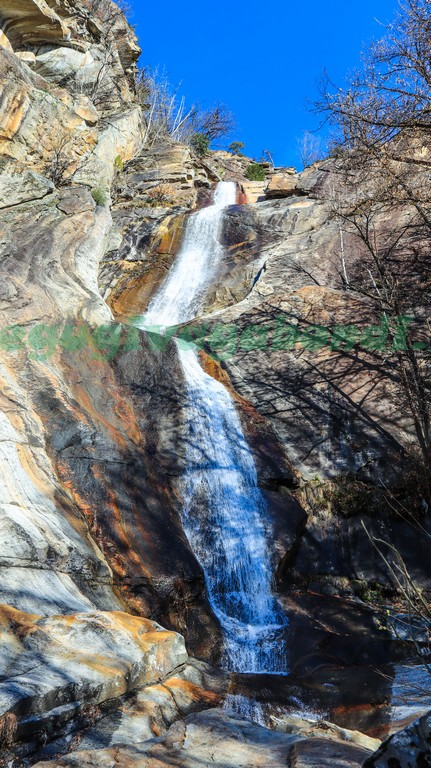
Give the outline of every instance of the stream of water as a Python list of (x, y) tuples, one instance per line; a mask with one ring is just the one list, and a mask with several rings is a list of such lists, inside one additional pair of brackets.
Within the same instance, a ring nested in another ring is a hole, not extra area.
[[(197, 351), (177, 348), (186, 383), (187, 399), (186, 470), (181, 480), (183, 503), (183, 525), (191, 546), (204, 570), (210, 603), (222, 627), (225, 645), (223, 663), (228, 671), (256, 673), (282, 673), (286, 671), (286, 650), (283, 634), (287, 620), (271, 591), (271, 571), (265, 533), (265, 501), (259, 488), (254, 461), (246, 441), (234, 402), (226, 388), (202, 369)], [(213, 205), (188, 217), (183, 243), (166, 279), (150, 304), (140, 326), (147, 328), (173, 326), (190, 320), (198, 315), (207, 291), (215, 277), (223, 254), (220, 238), (225, 207), (236, 202), (236, 185), (232, 182), (220, 182), (215, 192)]]

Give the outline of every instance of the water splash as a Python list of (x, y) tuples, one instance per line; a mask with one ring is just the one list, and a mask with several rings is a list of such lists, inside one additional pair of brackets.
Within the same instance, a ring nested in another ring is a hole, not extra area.
[(224, 704), (224, 708), (243, 718), (262, 726), (266, 726), (266, 719), (264, 709), (261, 703), (240, 694), (227, 694)]

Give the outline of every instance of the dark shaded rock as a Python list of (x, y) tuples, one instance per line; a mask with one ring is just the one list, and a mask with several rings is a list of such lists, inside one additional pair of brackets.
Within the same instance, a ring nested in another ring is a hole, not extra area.
[[(385, 587), (394, 588), (394, 581), (381, 554), (393, 562), (397, 559), (389, 547), (394, 547), (401, 553), (409, 573), (416, 583), (426, 589), (430, 589), (430, 576), (428, 572), (429, 556), (426, 536), (419, 535), (419, 529), (414, 525), (383, 513), (376, 518), (365, 514), (359, 514), (346, 520), (339, 515), (328, 513), (309, 519), (296, 555), (286, 562), (285, 578), (301, 583), (313, 584), (316, 589), (331, 577), (364, 583), (374, 582)], [(370, 536), (380, 540), (379, 549), (374, 548), (370, 541)], [(429, 523), (424, 521), (425, 530), (429, 530)]]
[(364, 768), (426, 768), (431, 765), (431, 715), (428, 713), (404, 729), (398, 732), (385, 741), (375, 753), (365, 761)]
[[(326, 768), (330, 766), (357, 768), (370, 751), (343, 742), (315, 739), (304, 740), (301, 736), (274, 732), (215, 709), (211, 711), (189, 716), (185, 721), (174, 724), (165, 736), (150, 742), (137, 744), (133, 747), (124, 746), (116, 749), (85, 751), (46, 763), (37, 763), (38, 768), (51, 768), (67, 766), (110, 766), (115, 755), (115, 763), (120, 768), (132, 766), (136, 768), (160, 768), (167, 764), (184, 768), (206, 767), (211, 765), (217, 768), (258, 768), (269, 765), (275, 768), (300, 765)], [(332, 754), (333, 763), (329, 762)]]
[(362, 766), (364, 759), (369, 755), (369, 750), (356, 746), (349, 745), (342, 742), (337, 743), (323, 739), (316, 738), (303, 741), (295, 745), (291, 757), (291, 768), (354, 768)]
[[(70, 401), (65, 401), (54, 388), (46, 386), (36, 394), (35, 404), (44, 419), (50, 435), (48, 449), (59, 474), (88, 522), (92, 536), (104, 553), (114, 572), (114, 580), (121, 596), (131, 610), (150, 616), (186, 634), (189, 646), (195, 655), (205, 658), (217, 658), (220, 652), (220, 631), (207, 602), (203, 573), (185, 538), (180, 519), (180, 503), (176, 495), (175, 480), (182, 468), (181, 457), (177, 449), (182, 420), (181, 401), (181, 375), (172, 352), (158, 353), (150, 351), (143, 333), (140, 350), (119, 354), (112, 368), (107, 360), (95, 360), (90, 349), (64, 357), (63, 374), (69, 383)], [(168, 363), (171, 373), (167, 380), (164, 371)]]

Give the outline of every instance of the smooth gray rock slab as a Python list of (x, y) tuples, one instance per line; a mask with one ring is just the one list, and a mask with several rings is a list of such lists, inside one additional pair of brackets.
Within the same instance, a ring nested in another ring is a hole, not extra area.
[(238, 717), (231, 717), (223, 710), (215, 709), (189, 716), (186, 720), (175, 723), (163, 737), (149, 741), (105, 749), (80, 751), (49, 762), (37, 763), (37, 768), (98, 766), (102, 768), (162, 768), (168, 766), (182, 768), (268, 768), (352, 768), (360, 768), (369, 751), (345, 743), (323, 739), (304, 739), (300, 736), (277, 733)]

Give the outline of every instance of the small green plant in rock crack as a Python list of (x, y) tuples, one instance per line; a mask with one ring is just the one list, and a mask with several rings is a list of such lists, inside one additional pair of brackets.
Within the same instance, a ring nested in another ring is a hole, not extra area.
[(98, 206), (103, 206), (107, 205), (108, 201), (108, 191), (100, 187), (95, 187), (91, 192), (93, 199)]

